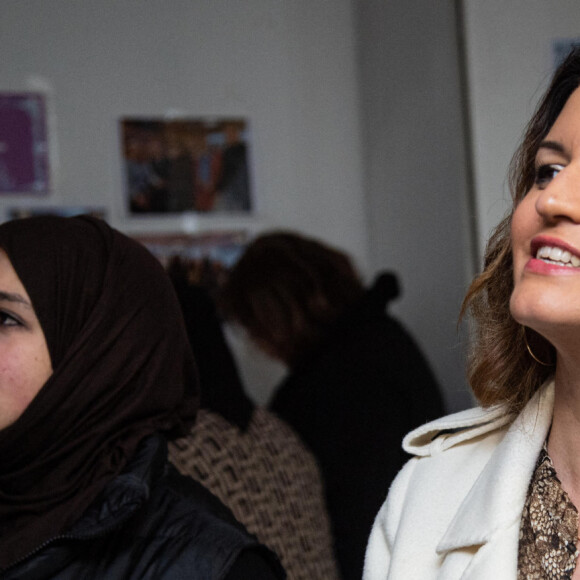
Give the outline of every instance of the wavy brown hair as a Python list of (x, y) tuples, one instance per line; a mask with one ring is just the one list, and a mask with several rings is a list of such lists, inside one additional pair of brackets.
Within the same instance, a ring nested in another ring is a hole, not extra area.
[[(469, 311), (475, 324), (472, 349), (468, 369), (468, 379), (475, 395), (483, 406), (505, 403), (512, 412), (517, 412), (526, 404), (537, 389), (554, 370), (555, 350), (551, 344), (536, 332), (517, 323), (511, 315), (509, 305), (513, 287), (513, 272), (511, 238), (511, 220), (516, 207), (535, 182), (535, 159), (540, 144), (554, 123), (570, 96), (580, 84), (580, 48), (575, 48), (558, 68), (547, 90), (526, 129), (521, 144), (515, 153), (510, 165), (509, 180), (512, 202), (512, 208), (493, 232), (486, 247), (483, 271), (473, 281), (463, 302), (461, 317)], [(526, 339), (535, 355), (550, 366), (543, 365), (534, 360), (527, 351)]]
[(219, 308), (224, 317), (235, 321), (247, 330), (251, 338), (266, 350), (291, 366), (298, 364), (315, 348), (328, 329), (344, 311), (362, 295), (363, 287), (358, 274), (347, 255), (316, 240), (290, 232), (276, 231), (263, 234), (253, 241), (233, 268), (217, 298)]

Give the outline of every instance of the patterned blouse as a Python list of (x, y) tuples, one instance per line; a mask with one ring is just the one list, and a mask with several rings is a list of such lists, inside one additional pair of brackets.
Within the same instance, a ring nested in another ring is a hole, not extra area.
[(579, 553), (576, 544), (578, 537), (578, 511), (561, 485), (552, 462), (547, 452), (547, 446), (545, 442), (537, 462), (530, 484), (520, 526), (518, 557), (518, 580), (569, 580), (574, 572)]

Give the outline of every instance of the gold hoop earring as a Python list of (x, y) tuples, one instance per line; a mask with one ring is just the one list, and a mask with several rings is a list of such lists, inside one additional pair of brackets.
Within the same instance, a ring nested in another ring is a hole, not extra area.
[(522, 325), (523, 331), (523, 335), (526, 347), (528, 352), (533, 359), (538, 363), (543, 366), (553, 366), (554, 363), (547, 363), (540, 360), (533, 352), (528, 342), (527, 338), (526, 327)]

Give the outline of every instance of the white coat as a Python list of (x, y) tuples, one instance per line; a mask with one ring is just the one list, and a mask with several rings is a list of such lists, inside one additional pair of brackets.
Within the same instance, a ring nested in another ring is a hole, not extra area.
[(442, 418), (418, 428), (404, 438), (403, 448), (414, 455), (398, 474), (389, 491), (387, 499), (377, 516), (368, 542), (363, 580), (515, 580), (517, 576), (517, 561), (520, 521), (530, 480), (539, 454), (551, 424), (554, 395), (553, 381), (549, 381), (534, 396), (518, 416), (508, 415), (500, 406), (487, 410), (475, 408)]

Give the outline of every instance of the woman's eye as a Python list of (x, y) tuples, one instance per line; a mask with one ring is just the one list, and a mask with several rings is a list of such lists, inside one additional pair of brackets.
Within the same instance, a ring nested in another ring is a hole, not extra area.
[(546, 164), (540, 166), (536, 169), (535, 180), (535, 184), (541, 188), (549, 184), (554, 177), (565, 167), (560, 164)]
[(18, 320), (13, 316), (5, 312), (1, 311), (0, 312), (0, 326), (22, 326), (21, 322)]

